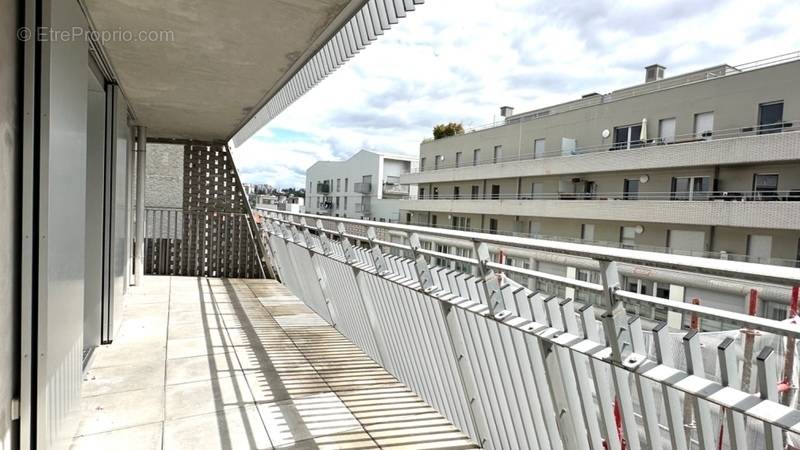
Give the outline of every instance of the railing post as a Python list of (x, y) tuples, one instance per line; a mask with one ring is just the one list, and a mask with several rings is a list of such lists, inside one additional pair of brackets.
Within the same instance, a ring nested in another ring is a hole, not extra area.
[[(740, 386), (740, 381), (738, 371), (738, 363), (735, 349), (732, 344), (736, 341), (730, 337), (725, 339), (719, 345), (717, 350), (721, 382), (722, 386), (739, 390)], [(721, 408), (720, 413), (728, 419), (724, 422), (722, 417), (720, 417), (720, 431), (719, 438), (722, 442), (724, 423), (728, 426), (729, 443), (731, 450), (743, 450), (747, 449), (744, 417), (740, 414), (732, 411)]]
[[(761, 399), (774, 402), (778, 402), (777, 382), (778, 384), (777, 366), (775, 359), (775, 351), (770, 347), (764, 347), (757, 356), (758, 378), (758, 385)], [(783, 442), (782, 432), (780, 428), (769, 424), (767, 421), (763, 423), (765, 443), (767, 450), (780, 450), (784, 449)]]
[[(696, 397), (691, 395), (687, 395), (686, 402), (691, 405), (696, 421), (697, 434), (700, 450), (713, 450), (714, 446), (713, 432), (711, 422), (710, 409), (709, 405)], [(683, 344), (687, 367), (687, 373), (702, 378), (706, 377), (700, 346), (699, 335), (696, 330), (692, 330), (683, 337)], [(691, 429), (687, 427), (687, 442), (690, 442), (690, 433)]]
[(318, 231), (318, 235), (322, 247), (323, 255), (329, 255), (333, 254), (333, 252), (331, 244), (326, 231), (324, 227), (323, 223), (320, 219), (316, 219), (316, 227)]
[(616, 261), (602, 259), (598, 261), (600, 267), (601, 283), (604, 290), (604, 294), (605, 306), (610, 308), (615, 306), (616, 300), (614, 293), (617, 290), (621, 288), (621, 284), (618, 267)]
[(412, 233), (408, 238), (414, 260), (414, 266), (420, 285), (421, 290), (426, 293), (431, 293), (440, 289), (434, 284), (427, 261), (424, 255), (419, 252), (421, 248), (421, 243), (418, 234)]
[(494, 272), (488, 265), (491, 259), (489, 252), (488, 247), (485, 243), (475, 242), (475, 251), (479, 262), (478, 267), (479, 276), (483, 280), (482, 284), (484, 288), (487, 303), (491, 313), (495, 316), (505, 310), (505, 305), (498, 276)]
[(350, 241), (345, 235), (346, 229), (343, 223), (338, 223), (337, 228), (338, 232), (340, 236), (340, 243), (342, 247), (344, 255), (345, 260), (348, 264), (352, 264), (358, 261), (357, 260), (354, 250)]
[(367, 227), (367, 238), (370, 242), (371, 250), (370, 250), (377, 275), (383, 276), (390, 272), (385, 259), (381, 247), (375, 242), (377, 239), (377, 234), (374, 227)]

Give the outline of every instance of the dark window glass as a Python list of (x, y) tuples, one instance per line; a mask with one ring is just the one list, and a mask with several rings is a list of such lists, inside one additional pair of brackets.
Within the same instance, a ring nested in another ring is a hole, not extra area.
[(432, 190), (432, 195), (433, 199), (438, 199), (439, 193), (438, 187), (433, 187)]
[(498, 199), (499, 199), (500, 195), (500, 186), (498, 185), (492, 185), (491, 192), (491, 197), (493, 200)]
[(460, 196), (460, 188), (459, 186), (455, 186), (453, 189), (453, 198), (457, 200)]
[(478, 199), (479, 197), (479, 186), (472, 186), (471, 189), (471, 199)]
[(489, 232), (492, 234), (497, 234), (498, 226), (498, 224), (497, 219), (490, 219), (489, 224)]
[(624, 179), (624, 184), (623, 199), (628, 200), (634, 200), (638, 198), (639, 186), (639, 179)]
[(783, 114), (783, 102), (775, 102), (773, 103), (768, 103), (759, 105), (759, 134), (765, 134), (778, 132), (782, 130)]
[(777, 199), (778, 179), (778, 174), (755, 174), (754, 176), (753, 191), (755, 191), (755, 198), (761, 200), (772, 200)]

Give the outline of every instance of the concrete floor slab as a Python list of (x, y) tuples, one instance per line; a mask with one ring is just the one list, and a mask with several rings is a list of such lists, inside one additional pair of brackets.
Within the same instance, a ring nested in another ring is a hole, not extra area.
[(349, 449), (476, 448), (472, 443), (437, 412), (306, 307), (283, 286), (271, 280), (236, 280), (176, 277), (147, 278), (144, 287), (133, 290), (138, 299), (126, 307), (120, 335), (112, 345), (99, 347), (84, 382), (81, 425), (72, 448), (257, 449)]

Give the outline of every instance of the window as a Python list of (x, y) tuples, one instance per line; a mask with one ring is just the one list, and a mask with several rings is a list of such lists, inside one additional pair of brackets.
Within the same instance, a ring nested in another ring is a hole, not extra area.
[(544, 183), (539, 182), (536, 182), (532, 183), (532, 197), (535, 199), (543, 197), (544, 191)]
[(480, 153), (480, 149), (474, 149), (473, 152), (473, 165), (477, 165), (479, 163)]
[(434, 161), (434, 170), (438, 170), (440, 167), (440, 166), (444, 159), (442, 155), (436, 155)]
[[(450, 263), (448, 259), (439, 257), (434, 257), (434, 265), (442, 267), (449, 267)], [(437, 253), (449, 254), (449, 247), (445, 245), (441, 244), (436, 244), (435, 248)]]
[(778, 174), (754, 174), (753, 189), (755, 193), (755, 198), (759, 200), (773, 200), (777, 199), (778, 180), (779, 178)]
[(462, 157), (462, 153), (464, 152), (457, 152), (455, 156), (455, 167), (460, 167), (461, 165)]
[(539, 222), (531, 222), (530, 235), (535, 237), (541, 235), (541, 223)]
[(667, 230), (667, 245), (670, 252), (685, 255), (703, 256), (706, 247), (705, 240), (705, 232), (692, 230)]
[(479, 186), (475, 185), (471, 187), (471, 199), (475, 200), (479, 198)]
[(702, 138), (709, 139), (712, 135), (714, 124), (714, 112), (706, 112), (702, 113), (695, 114), (694, 121), (694, 133), (696, 138), (700, 139)]
[[(472, 273), (472, 266), (468, 263), (459, 261), (455, 261), (454, 268), (458, 271), (469, 274)], [(468, 248), (454, 247), (456, 255), (461, 257), (468, 258), (472, 258), (472, 250)]]
[(496, 200), (500, 199), (500, 185), (492, 185), (491, 188), (491, 199)]
[(343, 198), (343, 209), (346, 210), (347, 210), (348, 204), (348, 197), (346, 196), (344, 197)]
[(489, 224), (489, 233), (492, 234), (497, 234), (498, 228), (498, 223), (497, 219), (491, 218), (490, 217)]
[(337, 211), (340, 207), (340, 197), (337, 196), (335, 199), (335, 209), (337, 209)]
[(337, 178), (336, 183), (336, 191), (339, 192), (341, 191), (341, 179), (339, 178)]
[(420, 199), (424, 199), (425, 197), (425, 188), (421, 187), (419, 189), (419, 197)]
[(625, 179), (623, 189), (623, 199), (628, 200), (634, 200), (638, 199), (639, 185), (639, 179)]
[(778, 102), (763, 103), (759, 105), (758, 130), (758, 134), (766, 134), (780, 132), (783, 126), (783, 101), (776, 101)]
[(707, 200), (711, 186), (710, 177), (699, 176), (697, 177), (673, 177), (672, 181), (671, 196), (671, 200), (680, 200), (684, 201), (697, 200)]
[(425, 157), (421, 157), (420, 160), (420, 172), (424, 171), (425, 169), (426, 162), (426, 158)]
[(494, 146), (493, 155), (493, 163), (497, 163), (501, 161), (502, 161), (502, 146), (500, 145), (496, 145), (498, 146)]
[(534, 158), (536, 159), (544, 157), (545, 155), (546, 149), (545, 151), (546, 140), (544, 139), (535, 139), (534, 142)]
[(433, 187), (432, 190), (432, 198), (434, 199), (438, 199), (439, 195), (439, 191), (438, 187)]
[(622, 248), (633, 248), (635, 245), (636, 228), (628, 226), (622, 226), (620, 229), (620, 241)]
[(747, 254), (749, 262), (764, 263), (768, 263), (771, 257), (772, 243), (772, 236), (768, 235), (748, 235), (747, 242)]
[(594, 241), (595, 233), (595, 224), (581, 224), (581, 239), (585, 241)]
[(666, 119), (661, 119), (659, 122), (659, 141), (662, 143), (671, 143), (675, 141), (676, 129), (676, 118), (668, 118)]
[(458, 200), (460, 196), (460, 188), (459, 186), (455, 186), (454, 188), (453, 186), (453, 199)]
[(633, 124), (614, 128), (614, 143), (612, 149), (618, 150), (642, 147), (643, 141), (640, 140), (642, 127), (641, 124)]
[(436, 227), (437, 225), (437, 215), (431, 215), (431, 225), (432, 227)]
[(406, 213), (406, 224), (410, 224), (411, 222), (411, 213)]
[(452, 216), (452, 228), (456, 230), (467, 231), (471, 230), (471, 219), (467, 217), (457, 216)]
[(344, 189), (345, 192), (348, 192), (349, 188), (349, 179), (347, 178), (345, 178)]

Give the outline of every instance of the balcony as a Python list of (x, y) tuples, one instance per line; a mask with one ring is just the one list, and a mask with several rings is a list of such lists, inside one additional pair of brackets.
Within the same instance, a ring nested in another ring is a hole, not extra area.
[(649, 222), (777, 229), (794, 229), (800, 221), (800, 194), (797, 190), (787, 191), (755, 192), (711, 191), (688, 193), (623, 193), (569, 193), (508, 195), (504, 194), (477, 199), (462, 195), (457, 198), (439, 195), (438, 198), (408, 199), (402, 209), (418, 211), (497, 215), (508, 215), (595, 220), (619, 220), (624, 217), (626, 221)]
[(316, 192), (319, 194), (328, 194), (330, 193), (330, 189), (331, 187), (329, 183), (317, 183)]
[(401, 184), (412, 184), (538, 176), (579, 174), (688, 167), (741, 164), (775, 163), (800, 159), (800, 121), (786, 122), (782, 133), (760, 134), (752, 125), (730, 130), (715, 130), (710, 139), (697, 139), (692, 136), (677, 136), (675, 142), (669, 143), (652, 140), (642, 147), (614, 151), (611, 144), (607, 145), (578, 149), (566, 155), (561, 152), (551, 152), (535, 158), (533, 154), (525, 154), (501, 159), (496, 163), (487, 160), (476, 165), (444, 166), (439, 169), (401, 175)]
[(72, 449), (171, 448), (237, 449), (322, 448), (379, 448), (386, 445), (412, 445), (421, 441), (462, 448), (475, 448), (468, 439), (406, 387), (276, 281), (162, 276), (147, 276), (144, 287), (130, 293), (120, 334), (113, 343), (98, 349), (82, 384), (80, 425)]
[(368, 182), (357, 182), (359, 183), (354, 183), (354, 192), (366, 195), (368, 195), (372, 193), (372, 184)]
[[(723, 279), (734, 281), (726, 295), (741, 304), (740, 288), (750, 289), (751, 303), (770, 298), (786, 307), (797, 302), (800, 269), (795, 269), (619, 249), (357, 220), (274, 213), (262, 221), (283, 284), (320, 317), (337, 317), (335, 328), (385, 367), (484, 448), (537, 448), (543, 440), (552, 447), (581, 448), (625, 448), (688, 448), (689, 442), (716, 449), (720, 439), (737, 443), (742, 448), (784, 448), (784, 441), (797, 442), (800, 418), (787, 393), (777, 391), (785, 367), (796, 374), (797, 360), (779, 356), (783, 336), (793, 341), (800, 336), (797, 325), (709, 307), (685, 302), (683, 298), (662, 298), (626, 290), (625, 276), (656, 280), (674, 272), (683, 285), (715, 290)], [(546, 261), (549, 255), (568, 265), (575, 264), (603, 277), (566, 277), (510, 264), (510, 256), (531, 255)], [(728, 332), (703, 334), (700, 323), (721, 323)], [(474, 252), (465, 254), (446, 250), (457, 241)], [(757, 329), (764, 340), (758, 341), (741, 331)], [(739, 366), (733, 362), (743, 363), (744, 383), (740, 384)], [(320, 283), (305, 275), (314, 271)], [(370, 245), (354, 246), (356, 240)], [(390, 235), (406, 237), (388, 240)]]
[(383, 189), (383, 195), (400, 196), (407, 196), (409, 193), (409, 185), (391, 184), (384, 184)]

